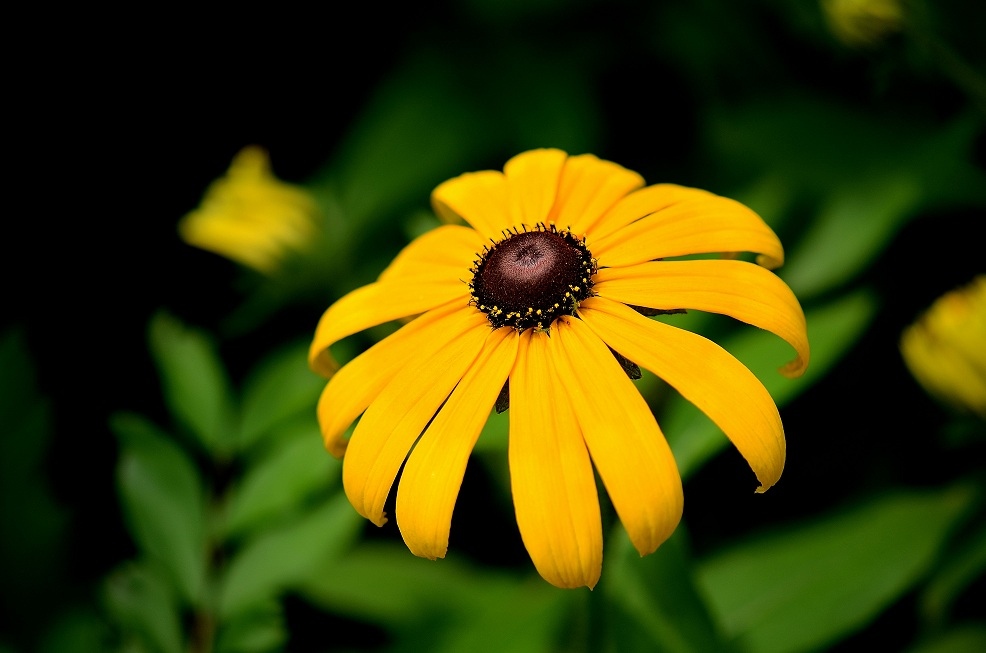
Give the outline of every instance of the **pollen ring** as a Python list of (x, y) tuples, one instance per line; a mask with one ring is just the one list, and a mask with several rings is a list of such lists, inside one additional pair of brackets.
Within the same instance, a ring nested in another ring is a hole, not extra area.
[(483, 248), (471, 270), (472, 278), (469, 284), (471, 298), (469, 303), (487, 315), (490, 324), (495, 328), (510, 326), (518, 330), (533, 328), (547, 330), (558, 316), (573, 314), (581, 301), (592, 296), (593, 279), (597, 266), (583, 240), (574, 236), (569, 229), (560, 230), (553, 224), (538, 223), (531, 231), (526, 227), (503, 232), (503, 239)]

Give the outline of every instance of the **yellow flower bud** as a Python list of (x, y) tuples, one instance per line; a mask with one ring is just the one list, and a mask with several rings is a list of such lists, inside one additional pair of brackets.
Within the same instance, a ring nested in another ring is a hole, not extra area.
[(950, 292), (937, 299), (919, 319), (905, 330), (901, 339), (900, 347), (905, 363), (919, 383), (934, 397), (964, 412), (973, 412), (986, 420), (986, 275), (979, 275), (968, 285)]
[(184, 216), (178, 226), (180, 237), (189, 244), (218, 254), (266, 274), (274, 273), (290, 251), (301, 252), (314, 240), (316, 229), (316, 204), (310, 193), (303, 188), (283, 182), (273, 175), (267, 152), (260, 147), (250, 146), (240, 151), (233, 160), (227, 173), (210, 185), (199, 207)]

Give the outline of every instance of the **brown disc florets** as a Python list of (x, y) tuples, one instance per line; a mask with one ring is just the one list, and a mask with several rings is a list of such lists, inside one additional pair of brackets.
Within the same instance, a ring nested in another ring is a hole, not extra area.
[(484, 249), (472, 269), (473, 276), (469, 285), (471, 293), (470, 303), (486, 314), (492, 327), (510, 326), (518, 330), (530, 328), (549, 329), (553, 320), (562, 315), (572, 315), (581, 301), (591, 296), (596, 264), (585, 244), (568, 230), (558, 230), (555, 225), (539, 223), (531, 231), (526, 227), (505, 232), (503, 239)]

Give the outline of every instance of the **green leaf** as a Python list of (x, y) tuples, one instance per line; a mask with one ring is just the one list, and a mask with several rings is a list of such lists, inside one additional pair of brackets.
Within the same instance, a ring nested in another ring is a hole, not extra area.
[[(877, 303), (874, 295), (865, 289), (839, 298), (823, 306), (807, 311), (806, 316), (811, 353), (811, 361), (805, 374), (797, 379), (788, 379), (777, 372), (778, 367), (792, 357), (793, 351), (784, 341), (770, 333), (742, 325), (732, 337), (719, 340), (720, 344), (753, 371), (770, 393), (780, 408), (823, 377), (842, 357), (862, 334), (876, 313)], [(728, 441), (720, 429), (692, 405), (676, 393), (671, 393), (660, 417), (660, 422), (671, 446), (683, 478), (694, 472), (705, 462), (727, 446)]]
[(327, 610), (387, 627), (398, 642), (393, 650), (464, 651), (554, 651), (551, 643), (559, 631), (571, 593), (557, 590), (538, 577), (518, 579), (508, 574), (477, 570), (455, 559), (431, 561), (413, 556), (404, 546), (367, 543), (343, 557), (328, 561), (307, 579), (300, 590), (307, 599)]
[(896, 232), (910, 219), (927, 209), (954, 206), (986, 206), (986, 175), (973, 164), (972, 145), (983, 121), (974, 114), (962, 116), (943, 126), (939, 121), (917, 121), (894, 115), (881, 115), (814, 97), (770, 97), (711, 117), (709, 135), (717, 161), (745, 178), (754, 169), (777, 187), (784, 187), (784, 201), (779, 202), (802, 212), (799, 204), (788, 201), (790, 195), (819, 204), (819, 212), (803, 231), (793, 220), (783, 221), (785, 243), (794, 243), (781, 274), (801, 299), (816, 296), (855, 277), (877, 258)]
[(276, 530), (266, 532), (249, 541), (233, 557), (222, 578), (219, 602), (219, 614), (222, 620), (228, 620), (251, 610), (283, 592), (298, 585), (324, 559), (339, 555), (355, 538), (363, 524), (363, 520), (350, 505), (344, 494), (340, 493), (302, 517)]
[(617, 651), (656, 651), (681, 653), (724, 652), (730, 650), (708, 611), (695, 585), (694, 566), (690, 558), (683, 526), (679, 526), (674, 535), (653, 554), (641, 557), (633, 547), (622, 528), (617, 528), (608, 543), (606, 565), (602, 579), (602, 589), (610, 611), (613, 625), (608, 634)]
[(342, 558), (328, 560), (306, 579), (300, 589), (312, 602), (331, 611), (376, 623), (408, 626), (435, 613), (453, 613), (472, 605), (476, 598), (477, 580), (471, 568), (453, 560), (432, 561), (416, 557), (402, 545), (365, 543)]
[(979, 653), (986, 650), (986, 622), (978, 622), (959, 625), (943, 633), (927, 638), (915, 646), (908, 649), (906, 653)]
[(6, 595), (18, 597), (5, 605), (5, 615), (20, 629), (28, 630), (42, 626), (37, 620), (40, 611), (51, 612), (53, 595), (62, 586), (68, 542), (66, 536), (67, 514), (55, 500), (49, 487), (46, 460), (52, 437), (52, 413), (50, 401), (37, 388), (35, 369), (24, 333), (17, 329), (0, 334), (0, 498), (0, 574)]
[(279, 604), (272, 600), (227, 622), (223, 623), (218, 633), (216, 649), (218, 653), (261, 653), (281, 650), (288, 637), (284, 622), (283, 612)]
[(290, 515), (316, 493), (334, 487), (338, 481), (341, 464), (325, 450), (317, 425), (311, 423), (292, 438), (281, 441), (249, 468), (243, 477), (230, 491), (225, 526), (227, 536), (236, 537), (261, 528), (264, 524)]
[(424, 205), (432, 189), (446, 179), (463, 172), (467, 161), (494, 141), (482, 119), (481, 107), (474, 104), (460, 88), (452, 62), (436, 54), (419, 52), (382, 84), (350, 131), (331, 167), (331, 174), (340, 188), (340, 203), (353, 225), (364, 228), (405, 204)]
[(492, 411), (486, 422), (474, 448), (475, 452), (484, 452), (505, 453), (507, 450), (509, 427), (509, 412), (498, 413)]
[(141, 550), (164, 568), (181, 596), (191, 605), (199, 605), (202, 599), (207, 548), (205, 522), (205, 492), (198, 470), (188, 454), (163, 432), (142, 417), (134, 414), (119, 413), (111, 416), (110, 425), (121, 443), (117, 472), (117, 482), (124, 515), (131, 532)]
[(232, 433), (233, 396), (227, 376), (214, 344), (203, 332), (187, 327), (171, 316), (160, 312), (152, 318), (149, 329), (149, 346), (158, 368), (165, 400), (178, 423), (187, 428), (210, 453), (221, 458), (227, 456), (232, 448)]
[[(104, 616), (89, 606), (84, 607), (76, 606), (59, 615), (49, 623), (36, 648), (30, 650), (40, 653), (90, 653), (94, 651), (106, 651), (111, 649), (112, 635), (109, 631)], [(8, 649), (0, 643), (0, 653), (14, 653), (14, 649)], [(145, 649), (138, 650), (134, 649), (134, 653), (139, 653)]]
[(103, 592), (104, 604), (118, 626), (128, 635), (136, 636), (146, 644), (147, 650), (163, 653), (180, 653), (184, 650), (181, 620), (174, 591), (164, 579), (150, 567), (134, 563), (127, 563), (110, 574), (105, 581)]
[(896, 493), (878, 498), (785, 530), (762, 534), (712, 556), (699, 564), (698, 581), (711, 609), (724, 631), (750, 653), (795, 653), (819, 649), (864, 626), (928, 573), (948, 536), (971, 503), (972, 494), (961, 487), (945, 491)]
[(544, 653), (557, 650), (556, 643), (559, 634), (565, 627), (566, 608), (571, 602), (572, 594), (548, 587), (542, 579), (533, 577), (527, 580), (497, 587), (484, 586), (480, 591), (478, 606), (464, 613), (462, 622), (455, 622), (439, 634), (440, 642), (428, 649), (437, 653), (481, 652)]
[(964, 590), (977, 580), (983, 578), (986, 571), (986, 525), (982, 525), (967, 536), (958, 541), (945, 559), (942, 567), (931, 580), (921, 596), (921, 609), (926, 619), (932, 623), (943, 623), (951, 606)]
[(244, 385), (241, 409), (240, 431), (237, 443), (238, 449), (243, 450), (253, 446), (277, 424), (302, 412), (310, 412), (314, 420), (315, 407), (318, 397), (326, 382), (310, 370), (307, 361), (307, 343), (295, 343), (269, 356), (247, 378)]
[(799, 298), (806, 299), (845, 283), (864, 270), (885, 247), (907, 218), (912, 217), (919, 198), (920, 186), (910, 174), (887, 173), (883, 178), (867, 180), (857, 186), (844, 186), (836, 189), (827, 197), (818, 214), (790, 253), (780, 274)]

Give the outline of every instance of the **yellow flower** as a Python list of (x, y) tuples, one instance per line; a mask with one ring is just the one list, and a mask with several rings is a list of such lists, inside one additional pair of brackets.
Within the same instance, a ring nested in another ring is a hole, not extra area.
[(979, 275), (967, 286), (950, 292), (937, 299), (921, 317), (904, 331), (900, 345), (904, 361), (916, 379), (931, 395), (960, 410), (973, 412), (986, 420), (986, 275)]
[(822, 0), (822, 7), (830, 28), (836, 37), (847, 45), (853, 47), (874, 45), (890, 34), (900, 30), (904, 21), (903, 9), (899, 0)]
[(266, 274), (276, 271), (289, 251), (304, 251), (313, 240), (316, 232), (316, 207), (313, 197), (302, 188), (279, 181), (272, 173), (267, 151), (252, 145), (243, 149), (235, 156), (226, 175), (210, 185), (200, 206), (185, 216), (178, 225), (180, 236), (189, 244), (221, 255)]
[[(703, 191), (667, 184), (645, 187), (640, 175), (591, 155), (571, 156), (551, 148), (518, 154), (500, 171), (468, 173), (438, 185), (432, 196), (433, 209), (448, 223), (414, 240), (374, 282), (339, 299), (322, 316), (310, 348), (310, 365), (330, 379), (318, 403), (318, 417), (328, 451), (344, 457), (343, 486), (356, 511), (378, 525), (385, 523), (384, 503), (403, 464), (396, 500), (397, 523), (411, 552), (432, 559), (446, 554), (452, 513), (469, 455), (502, 389), (509, 394), (509, 470), (516, 517), (524, 544), (541, 576), (559, 587), (594, 586), (600, 574), (603, 538), (594, 467), (633, 543), (641, 555), (653, 552), (676, 528), (683, 508), (681, 481), (672, 454), (655, 419), (613, 351), (666, 380), (718, 424), (752, 466), (764, 490), (778, 481), (785, 459), (784, 434), (776, 406), (763, 386), (748, 369), (712, 341), (643, 315), (688, 308), (722, 313), (771, 331), (790, 342), (798, 356), (784, 370), (795, 376), (807, 366), (809, 353), (803, 311), (789, 288), (764, 266), (740, 260), (662, 260), (691, 254), (753, 252), (767, 268), (781, 264), (784, 252), (776, 236), (757, 215), (739, 203)], [(328, 349), (337, 340), (375, 325), (410, 316), (418, 316), (338, 370)], [(343, 433), (362, 414), (348, 442)]]

